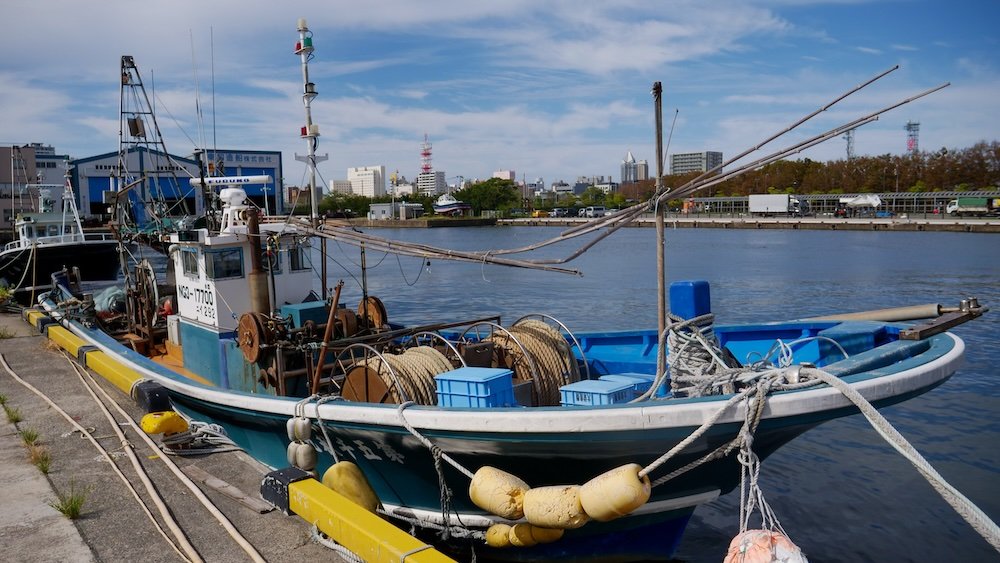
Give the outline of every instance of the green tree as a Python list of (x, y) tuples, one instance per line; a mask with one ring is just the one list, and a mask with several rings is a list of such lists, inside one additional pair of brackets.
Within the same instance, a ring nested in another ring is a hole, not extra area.
[(459, 200), (470, 204), (475, 215), (480, 215), (483, 210), (496, 210), (505, 211), (521, 205), (521, 198), (519, 192), (513, 181), (499, 178), (492, 178), (484, 181), (472, 184), (467, 187), (457, 191), (453, 195)]
[(605, 194), (601, 189), (591, 186), (584, 191), (580, 198), (582, 205), (586, 206), (601, 205), (605, 199)]

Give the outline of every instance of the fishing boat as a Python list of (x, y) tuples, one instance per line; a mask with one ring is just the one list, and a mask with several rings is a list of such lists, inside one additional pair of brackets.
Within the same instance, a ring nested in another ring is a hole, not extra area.
[[(253, 457), (274, 468), (283, 468), (305, 448), (316, 456), (306, 467), (322, 476), (335, 462), (348, 460), (359, 466), (388, 516), (427, 527), (481, 535), (492, 526), (520, 520), (492, 514), (469, 498), (469, 473), (489, 466), (515, 475), (533, 487), (584, 484), (603, 473), (625, 466), (652, 467), (650, 498), (625, 517), (568, 528), (559, 542), (518, 549), (479, 547), (479, 554), (508, 560), (665, 559), (673, 554), (694, 508), (732, 490), (740, 484), (740, 466), (735, 455), (717, 456), (746, 430), (751, 401), (733, 401), (765, 378), (776, 385), (753, 427), (753, 451), (761, 460), (809, 428), (857, 410), (839, 390), (818, 381), (804, 387), (808, 372), (820, 370), (844, 382), (878, 407), (922, 394), (947, 380), (962, 363), (964, 343), (954, 334), (890, 322), (857, 320), (812, 320), (732, 326), (697, 325), (695, 332), (680, 330), (667, 341), (669, 370), (657, 369), (657, 359), (663, 340), (652, 330), (576, 333), (549, 316), (530, 316), (505, 323), (500, 317), (459, 320), (409, 327), (391, 324), (385, 304), (374, 296), (364, 297), (356, 310), (328, 300), (310, 300), (310, 247), (284, 224), (258, 224), (240, 188), (223, 189), (223, 230), (213, 234), (205, 229), (172, 233), (169, 252), (175, 283), (166, 291), (148, 262), (134, 272), (128, 296), (135, 318), (85, 319), (63, 308), (70, 295), (55, 292), (41, 300), (46, 312), (84, 342), (138, 377), (155, 383), (169, 395), (172, 407), (190, 419), (218, 424)], [(700, 281), (672, 287), (671, 309), (693, 320), (710, 318), (708, 285)], [(690, 368), (698, 334), (717, 343), (703, 358), (720, 370), (714, 377), (698, 380), (707, 371)], [(309, 438), (293, 441), (286, 426), (293, 419), (307, 420)], [(710, 420), (714, 421), (695, 441), (664, 461), (658, 461)], [(685, 373), (712, 392), (692, 393), (677, 386)], [(456, 466), (436, 464), (444, 453)], [(165, 300), (176, 312), (165, 315)], [(702, 461), (693, 472), (682, 469)]]
[[(5, 245), (0, 253), (0, 283), (11, 289), (16, 300), (23, 304), (31, 304), (34, 297), (50, 289), (50, 273), (61, 270), (76, 271), (78, 280), (83, 282), (110, 281), (117, 279), (120, 266), (118, 242), (110, 233), (88, 233), (84, 231), (76, 206), (72, 186), (68, 175), (57, 200), (52, 189), (39, 189), (38, 211), (18, 214), (15, 221), (17, 239)], [(60, 209), (54, 208), (58, 200)]]
[(433, 204), (433, 209), (436, 214), (456, 216), (466, 214), (471, 211), (471, 205), (458, 200), (451, 194), (446, 193), (438, 197)]
[[(581, 333), (550, 316), (431, 319), (414, 327), (392, 322), (387, 304), (367, 291), (363, 253), (360, 298), (348, 308), (341, 284), (314, 290), (315, 261), (328, 259), (324, 241), (418, 257), (575, 273), (559, 263), (513, 259), (510, 255), (542, 246), (478, 252), (449, 250), (385, 239), (347, 227), (319, 225), (315, 218), (265, 222), (234, 178), (218, 195), (223, 205), (219, 230), (196, 228), (169, 233), (165, 277), (145, 259), (126, 272), (121, 307), (100, 306), (115, 299), (74, 295), (60, 284), (39, 301), (47, 320), (68, 329), (73, 353), (154, 411), (176, 412), (188, 419), (217, 424), (252, 456), (276, 470), (292, 466), (324, 478), (350, 462), (358, 471), (376, 511), (457, 553), (511, 561), (663, 560), (671, 558), (696, 507), (755, 479), (754, 465), (813, 426), (868, 408), (893, 404), (930, 391), (953, 375), (963, 360), (965, 343), (947, 330), (986, 311), (973, 298), (946, 312), (938, 305), (850, 316), (715, 326), (708, 282), (695, 280), (671, 284), (667, 317), (663, 276), (656, 302), (665, 315), (659, 328)], [(673, 195), (658, 191), (653, 200), (562, 232), (559, 242), (601, 230), (604, 237)], [(317, 128), (311, 123), (310, 103), (317, 93), (305, 66), (313, 51), (312, 36), (301, 19), (296, 53), (302, 56), (309, 165), (314, 175)], [(852, 122), (825, 135), (835, 138)]]

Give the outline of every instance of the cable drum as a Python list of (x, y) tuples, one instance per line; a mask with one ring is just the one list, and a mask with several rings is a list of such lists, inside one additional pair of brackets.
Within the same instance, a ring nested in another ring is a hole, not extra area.
[[(433, 376), (453, 369), (450, 363), (440, 351), (428, 346), (420, 346), (406, 350), (403, 354), (385, 354), (370, 356), (356, 362), (348, 371), (345, 382), (345, 399), (373, 402), (399, 404), (410, 401), (420, 405), (433, 405), (437, 404), (436, 382)], [(382, 384), (377, 386), (372, 385), (368, 378), (377, 378)], [(369, 388), (376, 393), (368, 393)]]
[(558, 406), (561, 401), (559, 388), (566, 383), (580, 379), (576, 363), (572, 356), (569, 344), (559, 331), (542, 321), (531, 319), (525, 319), (517, 323), (506, 331), (495, 334), (486, 339), (502, 350), (507, 360), (508, 367), (514, 371), (518, 378), (533, 381), (533, 403), (538, 406)]

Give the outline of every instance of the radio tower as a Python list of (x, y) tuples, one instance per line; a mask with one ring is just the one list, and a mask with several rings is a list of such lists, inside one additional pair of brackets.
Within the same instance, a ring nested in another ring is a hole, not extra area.
[(847, 160), (852, 160), (855, 158), (854, 143), (855, 129), (849, 129), (845, 134), (843, 138), (846, 140), (846, 152)]
[(432, 146), (428, 139), (427, 135), (425, 132), (424, 140), (422, 144), (421, 157), (421, 169), (422, 173), (428, 173), (432, 172), (431, 156), (432, 152)]
[(906, 142), (907, 151), (912, 155), (917, 155), (919, 148), (918, 141), (920, 124), (917, 122), (908, 121), (904, 128), (907, 132), (907, 144)]

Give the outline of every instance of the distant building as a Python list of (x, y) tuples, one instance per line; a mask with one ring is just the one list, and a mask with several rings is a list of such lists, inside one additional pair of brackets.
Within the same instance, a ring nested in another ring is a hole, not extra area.
[(417, 190), (421, 195), (430, 196), (440, 195), (446, 192), (447, 187), (444, 171), (429, 171), (420, 173), (417, 178)]
[(37, 183), (36, 152), (30, 145), (0, 147), (0, 209), (2, 209), (2, 220), (0, 220), (0, 231), (7, 233), (12, 231), (16, 215), (23, 211), (34, 211), (37, 192), (32, 185)]
[[(139, 201), (152, 201), (161, 200), (177, 215), (185, 209), (196, 214), (204, 209), (200, 191), (190, 186), (190, 179), (199, 177), (199, 168), (197, 160), (167, 154), (144, 147), (129, 148), (125, 158), (126, 178), (138, 178), (144, 174), (147, 180), (136, 185), (132, 190)], [(123, 181), (118, 152), (109, 152), (72, 161), (72, 182), (77, 191), (78, 207), (81, 216), (107, 216), (114, 192), (121, 188)], [(146, 217), (137, 217), (136, 221), (144, 221)], [(263, 198), (257, 202), (263, 209)], [(246, 186), (248, 192), (256, 186)]]
[(533, 182), (529, 182), (525, 184), (523, 191), (526, 197), (536, 197), (545, 191), (545, 183), (542, 178), (538, 178)]
[(371, 166), (348, 168), (347, 173), (347, 178), (351, 185), (351, 190), (355, 194), (371, 198), (378, 197), (386, 195), (385, 170), (385, 166), (381, 165), (379, 166)]
[(514, 170), (499, 170), (494, 172), (492, 177), (495, 178), (512, 181), (516, 181), (516, 174)]
[(410, 183), (398, 183), (393, 186), (393, 195), (398, 196), (413, 195), (415, 190), (414, 184)]
[(332, 194), (338, 193), (343, 194), (352, 194), (352, 184), (350, 180), (336, 180), (329, 180), (329, 192)]
[(680, 174), (692, 172), (706, 172), (723, 163), (723, 152), (706, 151), (695, 153), (675, 153), (670, 156), (670, 174)]
[(625, 184), (634, 183), (640, 180), (639, 175), (639, 166), (632, 153), (629, 150), (621, 165), (620, 183)]
[(594, 187), (601, 190), (606, 195), (613, 192), (617, 192), (619, 188), (619, 184), (615, 182), (609, 182), (611, 181), (597, 184), (595, 184)]
[(636, 181), (641, 181), (649, 179), (649, 168), (647, 160), (639, 160), (636, 164)]
[(574, 192), (573, 191), (573, 186), (561, 180), (557, 180), (551, 184), (552, 191), (560, 195)]
[(423, 215), (423, 207), (421, 204), (401, 202), (391, 202), (389, 203), (376, 203), (371, 205), (368, 216), (368, 220), (412, 219), (417, 218)]

